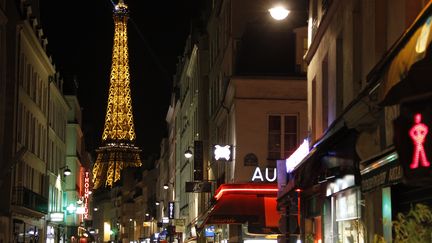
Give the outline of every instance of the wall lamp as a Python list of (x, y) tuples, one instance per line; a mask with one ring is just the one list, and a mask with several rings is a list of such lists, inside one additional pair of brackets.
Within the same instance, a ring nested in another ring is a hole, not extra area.
[(67, 165), (65, 166), (64, 166), (58, 169), (60, 170), (64, 169), (63, 172), (64, 176), (68, 176), (72, 174), (71, 170), (69, 169)]
[(163, 186), (163, 189), (166, 190), (170, 189), (169, 188), (169, 185), (174, 186), (174, 183), (170, 182), (167, 182), (169, 183), (165, 183)]
[(159, 201), (155, 201), (155, 205), (158, 206), (160, 205), (160, 202)]
[(191, 150), (190, 149), (189, 147), (184, 153), (185, 158), (189, 159), (190, 158), (194, 155), (193, 154)]

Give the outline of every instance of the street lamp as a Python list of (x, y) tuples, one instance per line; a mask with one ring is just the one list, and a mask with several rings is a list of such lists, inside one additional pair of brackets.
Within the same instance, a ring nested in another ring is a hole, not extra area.
[(188, 159), (192, 157), (193, 155), (192, 151), (188, 148), (184, 153), (185, 158), (187, 158)]
[(155, 203), (156, 206), (159, 206), (161, 204), (159, 203), (161, 202), (157, 201)]
[(167, 190), (169, 187), (167, 183), (166, 182), (163, 186), (163, 189)]
[(58, 169), (60, 170), (64, 169), (63, 174), (65, 175), (63, 176), (67, 176), (71, 175), (72, 172), (71, 171), (68, 167), (67, 165)]
[(281, 5), (279, 5), (269, 9), (268, 11), (269, 11), (272, 18), (279, 21), (283, 20), (287, 17), (290, 12), (290, 11), (283, 6)]

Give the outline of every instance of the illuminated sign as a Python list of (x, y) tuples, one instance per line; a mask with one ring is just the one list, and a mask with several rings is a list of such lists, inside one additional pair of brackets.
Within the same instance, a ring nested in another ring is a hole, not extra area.
[[(265, 168), (265, 180), (268, 182), (272, 182), (276, 181), (277, 177), (277, 175), (276, 168)], [(259, 181), (264, 182), (264, 178), (260, 168), (258, 167), (257, 166), (254, 172), (251, 180), (254, 181)], [(269, 171), (272, 170), (273, 170), (272, 176), (270, 179)]]
[(430, 163), (427, 158), (425, 153), (424, 146), (425, 140), (428, 133), (428, 126), (427, 126), (421, 122), (422, 118), (421, 114), (417, 113), (414, 117), (415, 124), (412, 127), (409, 132), (409, 136), (410, 136), (414, 144), (414, 150), (412, 162), (411, 163), (409, 168), (414, 169), (418, 168), (420, 161), (421, 166), (425, 167), (429, 167)]
[(163, 217), (162, 219), (162, 223), (166, 223), (165, 224), (169, 223), (169, 218), (167, 217)]
[(64, 214), (61, 212), (54, 212), (50, 213), (50, 220), (54, 222), (62, 222), (64, 219)]
[(234, 193), (257, 193), (255, 194), (262, 193), (277, 193), (279, 189), (275, 188), (264, 188), (258, 187), (256, 188), (252, 187), (250, 188), (226, 188), (218, 189), (215, 196), (216, 200), (219, 200), (223, 195), (223, 194), (231, 192)]
[(84, 219), (88, 219), (89, 217), (89, 207), (88, 203), (90, 188), (90, 183), (89, 172), (86, 171), (85, 173), (84, 182), (84, 195), (83, 206), (84, 210), (83, 217)]
[(69, 214), (75, 213), (77, 209), (75, 205), (72, 203), (68, 205), (66, 209)]
[(205, 236), (208, 237), (214, 237), (215, 235), (215, 227), (214, 225), (210, 225), (212, 226), (205, 227)]
[(213, 159), (216, 160), (232, 161), (232, 156), (233, 152), (232, 147), (231, 145), (214, 145), (213, 150)]
[(286, 167), (287, 173), (291, 173), (296, 167), (309, 153), (309, 143), (307, 139), (304, 139), (303, 143), (299, 146), (295, 152), (288, 158), (286, 160)]
[(81, 206), (79, 207), (77, 207), (75, 212), (77, 213), (75, 214), (81, 214), (81, 215), (85, 214), (85, 207)]
[(174, 202), (168, 202), (168, 218), (170, 219), (174, 219), (175, 213), (175, 206)]
[(413, 186), (424, 186), (432, 184), (432, 168), (431, 164), (432, 152), (432, 133), (429, 131), (432, 126), (432, 99), (427, 99), (418, 100), (402, 103), (400, 105), (400, 112), (398, 117), (393, 122), (393, 141), (398, 157), (399, 162), (403, 170), (404, 183)]

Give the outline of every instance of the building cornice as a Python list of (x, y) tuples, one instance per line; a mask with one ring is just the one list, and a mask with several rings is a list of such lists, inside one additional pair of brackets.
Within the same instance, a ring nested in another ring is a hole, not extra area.
[(40, 40), (36, 35), (28, 20), (26, 20), (22, 22), (22, 26), (23, 26), (22, 30), (23, 36), (22, 34), (23, 40), (27, 41), (33, 51), (35, 56), (39, 58), (41, 62), (47, 71), (48, 75), (54, 74), (55, 72), (55, 68), (50, 57), (49, 58), (45, 50), (42, 46), (40, 42)]

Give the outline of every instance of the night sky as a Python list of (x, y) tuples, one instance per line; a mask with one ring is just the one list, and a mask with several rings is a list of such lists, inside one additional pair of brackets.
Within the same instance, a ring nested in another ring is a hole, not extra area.
[[(165, 117), (170, 100), (172, 77), (176, 69), (177, 57), (182, 55), (186, 38), (189, 33), (191, 18), (198, 15), (201, 0), (180, 0), (162, 1), (126, 0), (130, 13), (128, 28), (131, 83), (134, 118), (137, 136), (136, 144), (143, 150), (143, 158), (159, 153), (161, 138), (167, 135)], [(78, 96), (83, 112), (83, 129), (85, 134), (87, 150), (93, 154), (94, 150), (100, 143), (105, 116), (108, 92), (114, 29), (112, 15), (113, 4), (110, 0), (72, 1), (44, 0), (41, 3), (41, 22), (44, 32), (48, 39), (48, 47), (58, 70), (64, 78), (66, 87), (71, 86), (74, 75), (79, 83)]]

